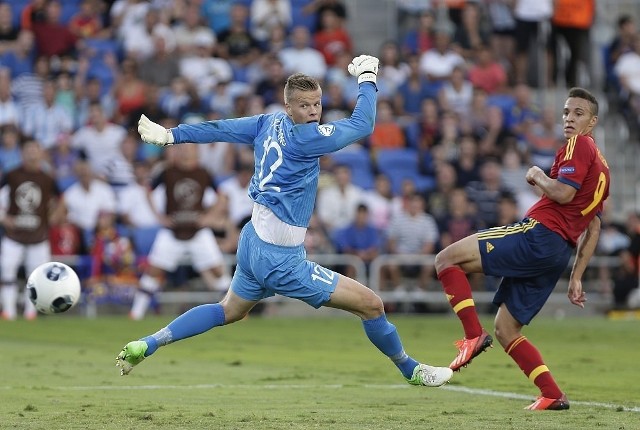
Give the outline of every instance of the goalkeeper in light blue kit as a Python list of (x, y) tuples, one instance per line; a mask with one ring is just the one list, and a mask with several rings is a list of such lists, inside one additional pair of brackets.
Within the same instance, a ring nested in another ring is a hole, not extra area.
[(373, 344), (396, 365), (408, 383), (413, 385), (438, 386), (445, 384), (453, 375), (449, 367), (435, 367), (419, 363), (405, 353), (395, 326), (386, 319), (382, 301), (373, 291), (356, 281), (307, 260), (303, 243), (316, 198), (320, 156), (336, 151), (371, 134), (374, 126), (376, 102), (376, 77), (379, 60), (374, 57), (362, 55), (355, 58), (349, 66), (349, 73), (358, 77), (359, 91), (356, 106), (350, 118), (320, 125), (322, 89), (315, 79), (302, 74), (294, 74), (288, 78), (284, 90), (285, 112), (179, 126), (168, 130), (142, 115), (137, 129), (145, 142), (161, 146), (183, 143), (203, 143), (227, 141), (254, 145), (255, 171), (249, 190), (254, 206), (251, 220), (241, 231), (237, 253), (237, 265), (229, 291), (220, 303), (197, 306), (188, 311), (154, 334), (128, 343), (118, 355), (116, 364), (124, 376), (161, 346), (203, 333), (213, 328), (241, 320), (260, 300), (277, 294), (301, 300), (315, 308), (324, 306), (346, 310), (361, 318), (365, 333)]

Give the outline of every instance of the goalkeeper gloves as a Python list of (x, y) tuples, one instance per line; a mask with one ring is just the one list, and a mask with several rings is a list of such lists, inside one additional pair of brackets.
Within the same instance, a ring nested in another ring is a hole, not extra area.
[(375, 57), (367, 55), (361, 55), (354, 58), (348, 66), (348, 72), (353, 76), (358, 78), (358, 82), (359, 84), (366, 81), (376, 84), (377, 75), (379, 64), (379, 59)]
[(158, 124), (151, 121), (143, 114), (142, 114), (138, 123), (138, 131), (141, 137), (144, 142), (163, 147), (174, 144), (174, 139), (171, 130), (165, 128)]

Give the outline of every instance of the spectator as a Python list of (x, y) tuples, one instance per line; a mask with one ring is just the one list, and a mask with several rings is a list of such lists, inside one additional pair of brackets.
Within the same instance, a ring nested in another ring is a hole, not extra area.
[(152, 296), (161, 289), (163, 274), (175, 271), (182, 258), (189, 257), (193, 268), (198, 272), (209, 289), (225, 290), (229, 287), (230, 279), (225, 270), (223, 256), (210, 228), (213, 209), (217, 196), (212, 186), (212, 179), (206, 170), (198, 166), (198, 151), (196, 145), (183, 145), (178, 154), (169, 152), (170, 160), (163, 172), (153, 181), (152, 187), (160, 189), (159, 194), (164, 201), (156, 207), (161, 216), (162, 228), (155, 237), (148, 259), (149, 263), (140, 279), (140, 289), (136, 291), (130, 313), (131, 319), (138, 320), (143, 318), (151, 302)]
[(249, 196), (249, 185), (254, 172), (254, 168), (252, 164), (243, 164), (239, 165), (236, 170), (236, 174), (222, 181), (218, 188), (219, 198), (227, 201), (229, 217), (233, 224), (237, 227), (238, 231), (250, 220), (253, 208), (253, 202)]
[(252, 33), (256, 40), (263, 43), (267, 41), (273, 29), (279, 27), (289, 28), (292, 21), (291, 0), (255, 0), (251, 2), (250, 15), (250, 22)]
[(33, 30), (34, 25), (37, 23), (41, 23), (46, 21), (46, 12), (47, 0), (30, 0), (28, 4), (24, 7), (20, 13), (20, 28), (26, 30)]
[(26, 114), (22, 128), (23, 133), (34, 138), (40, 142), (44, 148), (48, 150), (54, 145), (59, 134), (71, 131), (73, 126), (73, 120), (65, 108), (60, 105), (55, 103), (56, 93), (56, 85), (54, 80), (50, 79), (43, 83), (43, 100), (39, 103), (35, 104)]
[(264, 78), (259, 81), (256, 86), (255, 91), (257, 95), (261, 96), (267, 108), (274, 103), (279, 103), (284, 90), (284, 87), (287, 76), (282, 63), (277, 56), (273, 55), (265, 58), (264, 69)]
[(639, 120), (640, 110), (640, 34), (636, 34), (634, 38), (633, 50), (621, 55), (614, 67), (614, 71), (618, 79), (621, 90), (620, 95), (626, 108), (630, 108), (631, 112), (631, 116), (637, 125)]
[(122, 188), (117, 195), (117, 213), (121, 220), (122, 224), (130, 228), (151, 228), (160, 226), (159, 216), (151, 202), (150, 187), (151, 178), (150, 173), (151, 170), (149, 162), (138, 159), (134, 162), (133, 169), (135, 181)]
[(380, 56), (380, 64), (378, 74), (378, 82), (383, 81), (387, 91), (393, 94), (407, 79), (411, 72), (410, 68), (402, 59), (399, 45), (394, 41), (387, 41), (382, 44)]
[(457, 187), (457, 174), (453, 165), (449, 163), (441, 163), (436, 166), (435, 175), (435, 185), (434, 189), (426, 193), (425, 201), (436, 221), (441, 225), (446, 222), (446, 218), (450, 215), (450, 211), (449, 202), (452, 194)]
[(420, 69), (420, 61), (419, 57), (415, 55), (411, 55), (407, 60), (408, 70), (408, 75), (406, 79), (398, 88), (394, 103), (401, 115), (406, 115), (412, 117), (418, 117), (423, 111), (423, 106), (426, 100), (435, 100), (437, 97), (437, 93), (441, 83), (432, 83), (427, 80)]
[(291, 46), (283, 49), (279, 52), (279, 57), (283, 65), (286, 72), (291, 74), (298, 72), (320, 79), (324, 78), (327, 70), (327, 66), (324, 57), (320, 51), (310, 46), (311, 40), (311, 36), (308, 28), (301, 26), (297, 26), (293, 28), (290, 36)]
[[(590, 83), (590, 54), (591, 50), (590, 41), (590, 30), (595, 17), (595, 0), (554, 0), (554, 9), (552, 20), (552, 29), (549, 44), (552, 64), (550, 68), (552, 74), (549, 84), (553, 85), (558, 77), (558, 71), (563, 70), (565, 74), (564, 79), (567, 87), (574, 87), (579, 85), (578, 78), (579, 65), (583, 66), (582, 71)], [(569, 47), (569, 57), (565, 62), (557, 49), (561, 37)]]
[(117, 39), (122, 44), (130, 34), (140, 34), (143, 30), (147, 13), (150, 8), (150, 3), (144, 0), (115, 0), (110, 9), (111, 24), (115, 31)]
[(311, 216), (303, 244), (307, 253), (310, 254), (330, 254), (335, 253), (335, 249), (326, 230), (315, 213)]
[(75, 165), (75, 175), (78, 181), (65, 190), (63, 200), (66, 211), (67, 220), (74, 225), (82, 232), (84, 237), (83, 244), (85, 253), (90, 248), (92, 240), (90, 234), (95, 230), (100, 212), (116, 212), (117, 201), (114, 193), (110, 186), (100, 179), (97, 179), (91, 169), (86, 156), (82, 151)]
[(137, 287), (136, 258), (131, 241), (128, 237), (121, 235), (117, 229), (115, 213), (103, 211), (99, 214), (94, 236), (94, 240), (89, 255), (91, 259), (91, 269), (90, 276), (87, 281), (88, 293), (96, 296), (106, 295), (115, 300), (120, 296), (130, 296), (129, 292), (122, 292), (125, 288), (129, 289)]
[(446, 216), (439, 219), (438, 225), (441, 233), (439, 247), (440, 249), (444, 249), (449, 245), (474, 233), (478, 227), (474, 205), (470, 203), (467, 194), (464, 189), (456, 188), (450, 192), (448, 200), (446, 201), (447, 211)]
[[(177, 53), (181, 56), (190, 56), (195, 55), (199, 44), (203, 44), (215, 47), (217, 40), (216, 35), (212, 29), (204, 24), (196, 4), (189, 3), (186, 8), (183, 14), (183, 18), (174, 28), (174, 33), (176, 38), (177, 48)], [(221, 5), (225, 2), (219, 2)]]
[(0, 129), (0, 136), (1, 140), (0, 145), (0, 177), (2, 177), (8, 172), (20, 166), (22, 162), (21, 137), (18, 128), (12, 124), (5, 124)]
[[(2, 303), (2, 319), (15, 320), (17, 316), (18, 289), (17, 284), (18, 269), (24, 264), (26, 273), (30, 273), (41, 264), (51, 260), (49, 237), (49, 224), (59, 223), (62, 218), (61, 208), (58, 203), (60, 194), (54, 179), (43, 169), (44, 153), (37, 141), (29, 140), (22, 145), (23, 164), (3, 176), (0, 194), (3, 217), (2, 222), (5, 231), (2, 239), (0, 255), (1, 281), (0, 296)], [(25, 293), (24, 318), (30, 320), (35, 319), (37, 315), (36, 309)]]
[(140, 109), (144, 105), (147, 98), (148, 86), (138, 75), (137, 65), (135, 61), (131, 59), (126, 59), (122, 62), (120, 72), (114, 85), (114, 96), (116, 101), (117, 107), (115, 122), (122, 123), (134, 112)]
[(235, 0), (203, 0), (200, 4), (200, 13), (205, 21), (206, 24), (217, 36), (228, 30), (232, 25), (232, 10), (237, 1)]
[(351, 53), (353, 48), (352, 40), (342, 21), (336, 13), (331, 9), (325, 9), (320, 16), (322, 25), (322, 29), (315, 33), (314, 38), (314, 42), (315, 48), (323, 54), (327, 65), (332, 66), (336, 63), (338, 53)]
[[(515, 79), (516, 84), (529, 84), (529, 77), (531, 70), (535, 71), (530, 75), (537, 75), (540, 79), (540, 73), (534, 73), (538, 71), (529, 65), (529, 58), (532, 52), (539, 55), (543, 53), (534, 50), (539, 39), (543, 37), (543, 24), (549, 21), (553, 12), (553, 0), (516, 0), (514, 8), (514, 16), (516, 20), (515, 36), (516, 42)], [(543, 82), (535, 82), (538, 86)], [(546, 69), (543, 74), (547, 73)]]
[[(345, 254), (353, 255), (360, 258), (364, 262), (368, 275), (371, 262), (380, 254), (382, 243), (382, 237), (380, 231), (370, 222), (370, 213), (368, 207), (364, 204), (359, 204), (356, 210), (356, 214), (354, 222), (345, 228), (338, 231), (334, 238), (340, 253)], [(355, 268), (351, 265), (345, 265), (345, 275), (352, 277), (356, 276)]]
[(606, 58), (604, 58), (606, 78), (606, 89), (618, 91), (620, 89), (618, 80), (614, 70), (614, 66), (623, 54), (633, 51), (637, 28), (633, 19), (630, 15), (626, 15), (619, 16), (617, 23), (617, 34), (609, 45), (606, 51)]
[(0, 3), (0, 55), (11, 49), (15, 48), (20, 29), (13, 24), (13, 14), (12, 5), (9, 3)]
[(89, 78), (86, 81), (80, 78), (76, 83), (76, 107), (76, 118), (74, 122), (74, 129), (77, 129), (88, 124), (92, 104), (100, 104), (104, 115), (109, 122), (114, 118), (116, 103), (112, 93), (109, 91), (102, 91), (102, 84), (100, 80), (96, 78)]
[(310, 28), (311, 31), (315, 33), (324, 29), (324, 24), (320, 18), (325, 10), (330, 10), (337, 16), (339, 20), (345, 23), (347, 19), (347, 9), (342, 0), (313, 0), (308, 2), (303, 8), (304, 15), (315, 15), (315, 28)]
[(367, 191), (363, 199), (364, 204), (367, 206), (369, 213), (369, 218), (372, 225), (381, 232), (385, 232), (392, 218), (392, 208), (393, 196), (391, 183), (389, 179), (385, 174), (378, 173), (375, 178), (373, 190)]
[(9, 71), (5, 69), (0, 69), (0, 126), (12, 125), (17, 127), (19, 124), (19, 109), (17, 105), (14, 101), (11, 95), (11, 79)]
[(514, 89), (514, 96), (515, 102), (505, 116), (505, 128), (518, 137), (521, 138), (525, 122), (532, 120), (534, 121), (539, 119), (540, 114), (539, 109), (536, 103), (534, 103), (531, 87), (525, 84), (517, 84)]
[(507, 88), (507, 75), (504, 67), (500, 62), (495, 60), (493, 53), (487, 45), (483, 45), (474, 50), (476, 60), (474, 64), (470, 67), (468, 75), (470, 81), (475, 88), (479, 88), (488, 94), (503, 93)]
[(172, 28), (162, 21), (162, 15), (163, 11), (151, 6), (147, 11), (142, 25), (134, 25), (127, 33), (123, 35), (123, 48), (126, 56), (130, 58), (134, 58), (139, 61), (148, 59), (153, 55), (156, 48), (153, 38), (162, 38), (164, 41), (164, 47), (168, 52), (172, 52), (176, 47), (176, 40)]
[(101, 18), (99, 12), (97, 0), (82, 0), (79, 6), (79, 10), (69, 19), (68, 26), (71, 32), (79, 39), (105, 37), (109, 35), (108, 31), (104, 31)]
[(441, 25), (435, 28), (434, 47), (420, 55), (420, 69), (427, 77), (431, 81), (442, 81), (448, 79), (453, 70), (456, 66), (464, 65), (464, 58), (453, 49), (451, 42), (451, 33), (452, 29), (449, 26)]
[(259, 57), (259, 43), (251, 34), (248, 28), (248, 22), (249, 12), (246, 6), (241, 4), (236, 3), (231, 6), (230, 15), (231, 20), (230, 25), (227, 30), (217, 33), (219, 43), (217, 49), (218, 55), (222, 58), (229, 60), (237, 66), (245, 69)]
[(38, 55), (48, 57), (63, 57), (74, 53), (78, 39), (74, 33), (64, 24), (61, 21), (62, 5), (56, 0), (49, 0), (46, 5), (44, 22), (38, 22), (34, 23), (33, 30), (35, 38), (36, 48)]
[[(387, 248), (391, 254), (414, 254), (429, 255), (434, 253), (439, 239), (439, 230), (433, 217), (425, 211), (424, 199), (418, 194), (412, 194), (409, 198), (406, 210), (401, 211), (392, 221), (387, 232), (388, 239)], [(391, 284), (395, 288), (402, 286), (402, 277), (418, 278), (418, 285), (421, 289), (426, 290), (434, 268), (427, 264), (417, 264), (413, 265), (388, 265)]]
[(499, 214), (498, 207), (501, 196), (505, 193), (511, 193), (511, 189), (504, 185), (501, 178), (502, 166), (498, 160), (494, 158), (486, 158), (482, 163), (480, 170), (480, 181), (475, 181), (469, 182), (465, 189), (470, 199), (477, 208), (477, 217), (480, 228), (490, 228), (499, 225), (498, 220)]
[(106, 177), (108, 163), (120, 153), (121, 145), (126, 135), (126, 130), (122, 126), (109, 122), (100, 103), (95, 103), (90, 106), (88, 124), (82, 127), (75, 132), (72, 138), (72, 143), (74, 147), (85, 152), (92, 170), (99, 176)]
[(7, 68), (10, 72), (11, 77), (15, 79), (20, 75), (25, 74), (32, 74), (34, 67), (35, 41), (33, 32), (26, 30), (21, 30), (18, 34), (16, 41), (11, 47), (4, 50), (0, 58), (0, 62), (4, 68)]
[(71, 138), (71, 133), (61, 133), (58, 137), (55, 145), (49, 149), (49, 157), (53, 170), (54, 176), (62, 193), (71, 185), (77, 181), (75, 174), (75, 165), (81, 152), (72, 147)]
[(492, 33), (490, 37), (490, 44), (492, 53), (511, 75), (513, 71), (514, 60), (515, 34), (516, 23), (513, 15), (512, 0), (487, 0), (487, 11), (490, 23)]
[(523, 139), (532, 165), (537, 165), (546, 172), (550, 171), (552, 165), (555, 158), (555, 153), (564, 143), (562, 132), (562, 126), (556, 123), (556, 115), (553, 108), (545, 108), (540, 119), (527, 121), (524, 124)]
[[(390, 102), (383, 99), (379, 99), (376, 114), (376, 124), (373, 132), (369, 137), (369, 144), (375, 158), (377, 150), (384, 149), (395, 149), (404, 148), (406, 144), (406, 140), (403, 129), (398, 123), (394, 114), (392, 106)], [(384, 160), (379, 160), (379, 162), (384, 162)]]
[(333, 171), (336, 181), (335, 185), (331, 185), (318, 191), (317, 215), (331, 236), (338, 229), (346, 227), (354, 221), (357, 207), (357, 205), (363, 201), (364, 195), (364, 191), (359, 187), (353, 184), (351, 178), (351, 170), (347, 165), (339, 164), (334, 167)]
[(452, 69), (451, 73), (440, 89), (438, 96), (439, 105), (442, 110), (455, 113), (459, 119), (466, 118), (469, 113), (473, 96), (473, 85), (465, 76), (465, 71), (463, 66), (456, 66)]
[(429, 9), (425, 9), (419, 12), (419, 19), (415, 28), (408, 31), (404, 38), (402, 46), (402, 52), (405, 57), (412, 55), (420, 56), (434, 47), (434, 36), (433, 32), (434, 26), (434, 13)]
[(638, 308), (637, 304), (629, 302), (636, 300), (631, 298), (638, 295), (638, 276), (640, 269), (640, 214), (634, 214), (629, 215), (627, 222), (627, 231), (630, 238), (630, 242), (627, 248), (621, 251), (620, 256), (622, 262), (621, 266), (614, 275), (613, 296), (613, 305), (614, 309), (628, 309), (632, 304), (634, 308)]
[(143, 60), (138, 67), (139, 75), (143, 81), (161, 88), (161, 89), (169, 87), (173, 79), (180, 75), (180, 67), (179, 60), (175, 50), (170, 50), (167, 44), (167, 39), (163, 36), (157, 34), (152, 36), (154, 48), (153, 53), (150, 57)]
[(37, 57), (34, 63), (33, 73), (23, 73), (12, 79), (11, 90), (15, 100), (19, 107), (20, 112), (24, 117), (36, 105), (41, 104), (43, 97), (43, 89), (45, 80), (50, 79), (49, 72), (50, 74), (49, 60), (45, 57)]
[(461, 22), (457, 27), (453, 39), (454, 44), (459, 47), (461, 55), (466, 59), (471, 59), (480, 47), (489, 44), (489, 34), (483, 26), (481, 21), (480, 4), (474, 1), (466, 1), (461, 9)]

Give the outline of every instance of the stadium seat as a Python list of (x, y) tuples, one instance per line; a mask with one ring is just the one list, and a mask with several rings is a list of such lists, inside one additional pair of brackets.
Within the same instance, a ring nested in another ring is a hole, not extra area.
[(435, 186), (435, 182), (433, 178), (426, 176), (420, 174), (418, 163), (419, 159), (417, 150), (411, 149), (387, 149), (377, 151), (377, 161), (376, 165), (379, 171), (388, 176), (391, 182), (393, 193), (397, 195), (400, 193), (402, 183), (405, 179), (409, 179), (413, 180), (418, 191), (425, 191), (431, 189)]
[(132, 240), (134, 248), (135, 254), (138, 256), (147, 256), (150, 251), (156, 236), (159, 230), (159, 227), (146, 227), (144, 228), (135, 228), (131, 230), (132, 234)]
[(368, 150), (363, 149), (350, 149), (336, 152), (330, 155), (330, 156), (336, 164), (343, 164), (349, 166), (351, 170), (352, 182), (357, 185), (367, 190), (373, 189), (374, 183), (373, 168)]

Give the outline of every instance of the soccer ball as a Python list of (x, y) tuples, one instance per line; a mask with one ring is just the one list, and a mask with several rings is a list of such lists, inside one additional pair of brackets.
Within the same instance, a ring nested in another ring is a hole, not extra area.
[(66, 264), (58, 262), (47, 262), (37, 267), (30, 275), (27, 281), (27, 289), (29, 298), (39, 312), (46, 314), (50, 314), (66, 312), (74, 306), (79, 300), (81, 292), (80, 280), (74, 270)]

